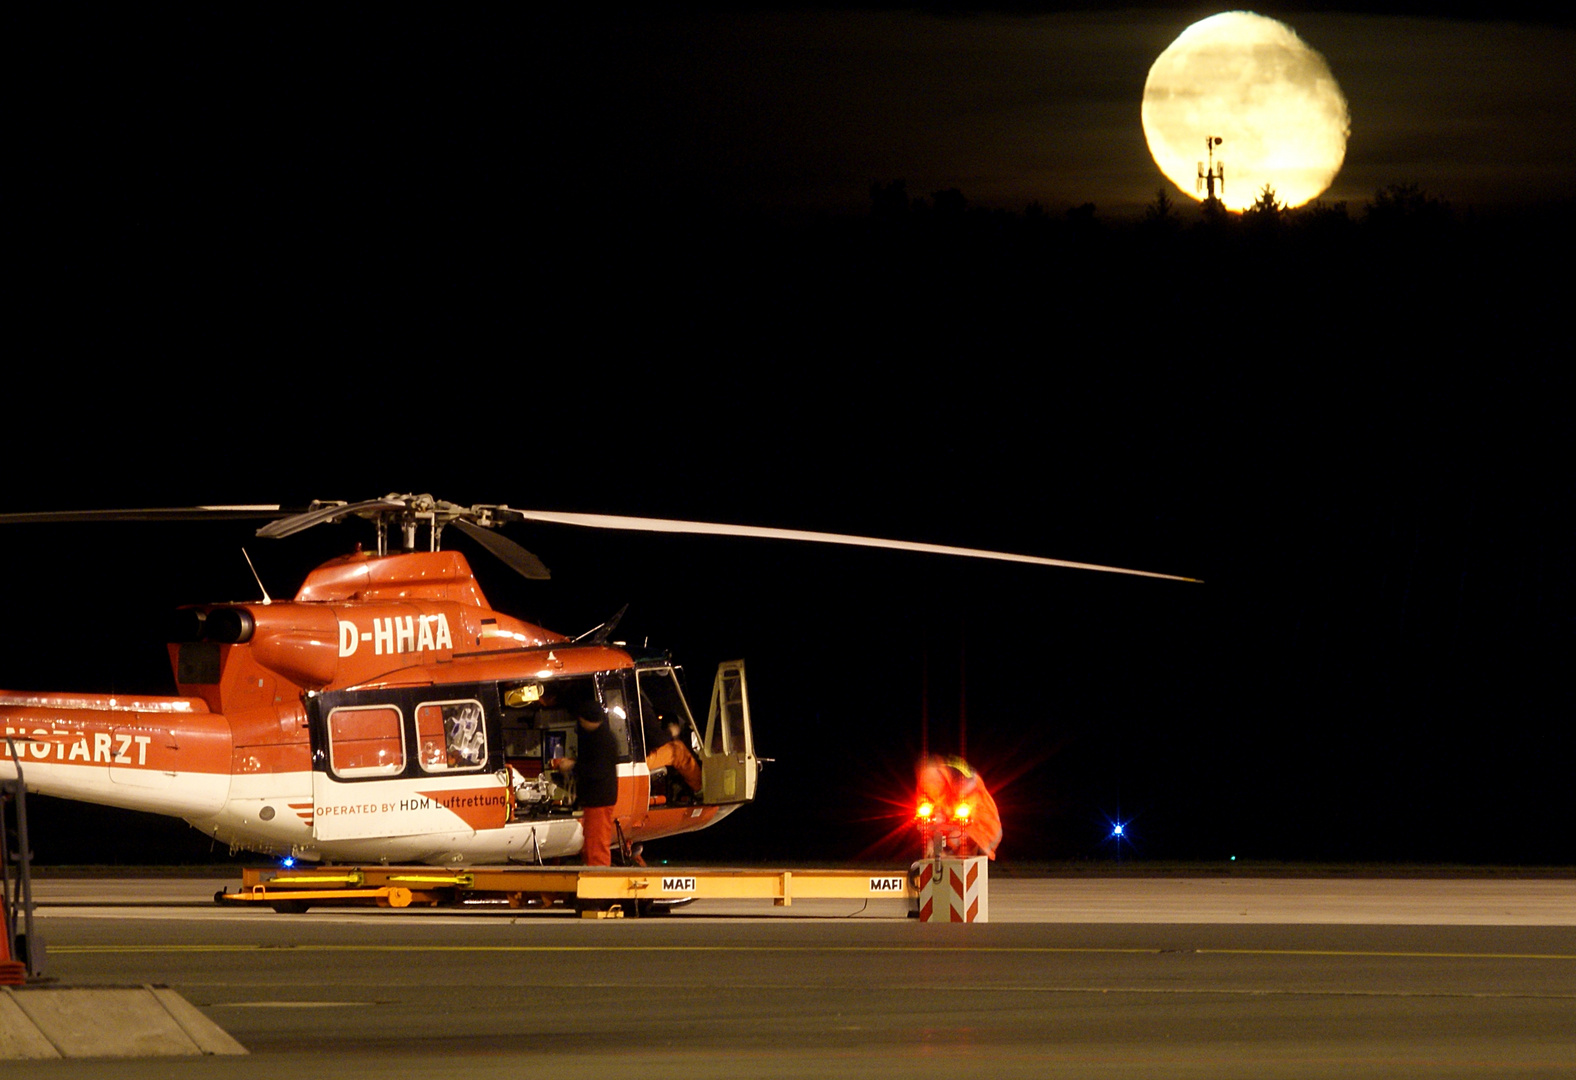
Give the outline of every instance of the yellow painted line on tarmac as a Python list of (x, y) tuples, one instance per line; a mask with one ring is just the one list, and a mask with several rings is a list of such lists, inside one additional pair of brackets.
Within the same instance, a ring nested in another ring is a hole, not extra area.
[(205, 1007), (214, 1008), (274, 1008), (287, 1009), (298, 1008), (303, 1009), (353, 1007), (371, 1007), (381, 1003), (374, 1001), (341, 1001), (323, 1000), (309, 1001), (287, 1000), (259, 1000), (255, 1001), (211, 1002)]
[(1576, 960), (1576, 954), (1539, 953), (1454, 952), (1386, 950), (1241, 949), (1221, 948), (1201, 948), (1188, 951), (1198, 954), (1260, 956), (1356, 957), (1391, 958), (1464, 959), (1516, 960)]
[(777, 946), (748, 944), (676, 945), (609, 944), (605, 945), (481, 945), (299, 944), (277, 945), (246, 943), (242, 944), (88, 945), (50, 945), (51, 954), (249, 953), (268, 952), (411, 953), (724, 953), (748, 952), (794, 954), (819, 953), (870, 954), (917, 952), (928, 953), (1039, 955), (1157, 955), (1171, 951), (1185, 955), (1498, 960), (1576, 960), (1576, 954), (1546, 953), (1452, 952), (1385, 950), (1328, 950), (1204, 948), (1173, 950), (1154, 947), (936, 946), (921, 944), (854, 946)]
[[(970, 992), (1063, 995), (1129, 995), (1159, 997), (1278, 997), (1470, 999), (1477, 1000), (1541, 1000), (1576, 1001), (1576, 993), (1509, 991), (1407, 990), (1283, 987), (1247, 988), (1239, 987), (1168, 987), (1080, 985), (995, 984), (974, 983), (969, 986)], [(316, 1002), (205, 1002), (203, 1007), (327, 1007), (341, 1005), (371, 1006), (391, 1003), (386, 1001)], [(620, 991), (628, 988), (628, 982), (557, 980), (554, 985), (564, 989)], [(824, 985), (800, 981), (785, 983), (748, 983), (748, 990), (796, 992), (830, 988)], [(956, 991), (957, 983), (935, 984), (910, 983), (886, 989), (892, 992), (927, 994)], [(229, 987), (236, 983), (208, 983), (182, 980), (184, 988)]]
[(931, 948), (915, 945), (879, 946), (769, 946), (746, 944), (728, 945), (473, 945), (309, 944), (276, 945), (245, 943), (212, 945), (49, 945), (50, 954), (253, 952), (484, 953), (720, 953), (743, 952), (788, 953), (847, 953), (954, 952), (962, 954), (996, 953), (1011, 954), (1060, 953), (1158, 954), (1166, 950), (1158, 948), (998, 947)]

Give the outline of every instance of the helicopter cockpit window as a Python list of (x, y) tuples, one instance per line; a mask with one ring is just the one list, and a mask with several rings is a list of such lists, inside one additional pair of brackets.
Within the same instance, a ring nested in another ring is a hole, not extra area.
[(330, 713), (327, 723), (330, 769), (343, 778), (397, 775), (404, 769), (405, 759), (401, 713), (395, 706), (338, 707)]
[(466, 771), (483, 768), (487, 760), (486, 734), (481, 703), (473, 699), (467, 700), (422, 703), (415, 711), (419, 761), (424, 772)]
[(670, 721), (677, 721), (685, 734), (684, 739), (693, 746), (697, 745), (693, 737), (694, 724), (674, 670), (669, 667), (639, 672), (640, 703), (647, 748), (655, 748), (668, 740), (667, 725)]

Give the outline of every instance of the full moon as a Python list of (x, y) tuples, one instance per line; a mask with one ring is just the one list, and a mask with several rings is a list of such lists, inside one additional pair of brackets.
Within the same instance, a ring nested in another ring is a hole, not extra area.
[(1267, 184), (1285, 206), (1300, 206), (1326, 190), (1342, 166), (1349, 129), (1348, 105), (1325, 60), (1284, 23), (1246, 11), (1220, 13), (1189, 26), (1154, 62), (1146, 80), (1140, 117), (1151, 154), (1164, 175), (1189, 195), (1203, 201), (1200, 176), (1208, 167), (1207, 138), (1216, 164), (1223, 164), (1224, 188), (1215, 192), (1228, 209), (1241, 211), (1254, 204)]

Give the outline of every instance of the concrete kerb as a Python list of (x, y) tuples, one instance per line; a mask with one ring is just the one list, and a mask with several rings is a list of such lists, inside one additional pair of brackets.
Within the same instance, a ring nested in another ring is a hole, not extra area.
[(0, 988), (0, 1059), (233, 1055), (247, 1054), (245, 1048), (172, 989), (144, 985), (139, 987), (37, 988)]

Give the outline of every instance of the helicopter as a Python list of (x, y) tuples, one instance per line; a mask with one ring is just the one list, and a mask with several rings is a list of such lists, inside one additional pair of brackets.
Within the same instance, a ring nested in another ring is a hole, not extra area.
[[(303, 861), (492, 865), (565, 860), (582, 852), (584, 840), (572, 769), (579, 731), (568, 701), (594, 699), (609, 720), (618, 750), (617, 846), (627, 860), (646, 841), (708, 828), (755, 799), (763, 760), (756, 752), (744, 660), (726, 661), (716, 668), (706, 713), (692, 712), (673, 658), (630, 649), (612, 638), (622, 613), (574, 637), (492, 609), (463, 553), (442, 546), (444, 530), (453, 528), (529, 580), (550, 576), (541, 560), (498, 530), (509, 523), (538, 522), (594, 528), (781, 539), (945, 554), (1183, 580), (1180, 576), (977, 549), (789, 529), (455, 504), (424, 494), (392, 494), (358, 502), (315, 502), (300, 512), (276, 506), (224, 506), (0, 515), (0, 523), (266, 518), (257, 536), (279, 540), (317, 525), (358, 517), (375, 525), (376, 545), (332, 558), (308, 572), (293, 599), (190, 606), (178, 609), (166, 637), (177, 693), (167, 696), (0, 690), (0, 778), (22, 777), (29, 792), (178, 817), (232, 849)], [(654, 768), (647, 757), (675, 728), (699, 769)]]

